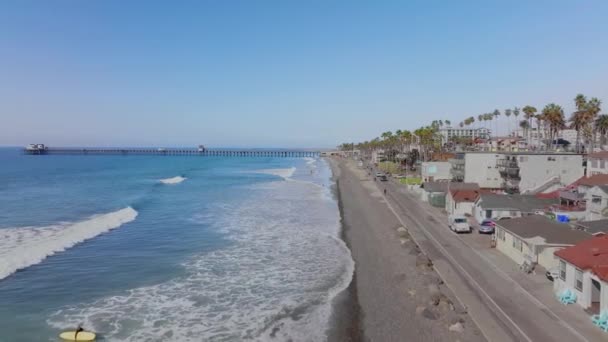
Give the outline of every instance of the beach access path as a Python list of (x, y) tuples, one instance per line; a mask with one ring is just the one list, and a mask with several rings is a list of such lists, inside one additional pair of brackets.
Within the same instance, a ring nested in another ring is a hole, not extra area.
[[(393, 212), (409, 229), (412, 236), (433, 261), (434, 267), (462, 303), (467, 306), (468, 312), (489, 341), (593, 341), (606, 340), (598, 329), (584, 329), (574, 328), (568, 320), (562, 318), (552, 306), (544, 303), (524, 288), (503, 270), (466, 242), (466, 238), (451, 232), (447, 226), (447, 216), (417, 198), (402, 185), (391, 182), (376, 182), (377, 187), (387, 190), (386, 199)], [(354, 168), (354, 163), (350, 162), (346, 162)]]
[[(338, 188), (343, 219), (344, 237), (351, 250), (355, 262), (354, 291), (360, 310), (360, 326), (364, 341), (467, 341), (474, 342), (487, 340), (448, 287), (443, 282), (432, 266), (424, 261), (426, 257), (412, 239), (407, 235), (398, 233), (403, 224), (391, 209), (372, 178), (367, 176), (367, 172), (357, 168), (354, 162), (341, 159), (329, 159)], [(449, 327), (464, 328), (451, 331)]]

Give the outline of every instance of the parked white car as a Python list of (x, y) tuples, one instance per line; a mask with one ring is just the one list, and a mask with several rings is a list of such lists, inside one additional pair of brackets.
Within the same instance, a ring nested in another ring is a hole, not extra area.
[(449, 228), (453, 231), (457, 233), (465, 232), (469, 233), (473, 231), (469, 223), (467, 218), (463, 216), (450, 216), (448, 220), (449, 220)]

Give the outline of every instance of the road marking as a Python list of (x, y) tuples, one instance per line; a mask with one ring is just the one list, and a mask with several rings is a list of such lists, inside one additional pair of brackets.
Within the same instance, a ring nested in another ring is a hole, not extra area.
[[(502, 270), (488, 258), (484, 255), (478, 251), (461, 237), (457, 235), (454, 236), (462, 242), (479, 256), (485, 261), (494, 269), (500, 273), (502, 277), (511, 282), (515, 284), (519, 289), (522, 292), (531, 300), (536, 303), (539, 308), (551, 313), (554, 317), (551, 318), (557, 318), (558, 323), (570, 331), (582, 341), (589, 342), (586, 338), (575, 329), (557, 315), (549, 308), (541, 302), (536, 298), (505, 272)], [(433, 216), (438, 219), (442, 219), (434, 212), (425, 208), (420, 208), (425, 210), (429, 214)], [(420, 223), (417, 219), (415, 220), (411, 217), (420, 227)], [(437, 240), (433, 237), (433, 238), (437, 244)], [(409, 193), (405, 195), (409, 197)], [(411, 201), (413, 199), (410, 197)], [(460, 265), (457, 266), (461, 267)]]

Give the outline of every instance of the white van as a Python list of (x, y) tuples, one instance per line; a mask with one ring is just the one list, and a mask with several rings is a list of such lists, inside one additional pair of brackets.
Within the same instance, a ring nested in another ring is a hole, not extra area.
[(472, 230), (467, 218), (463, 216), (450, 216), (448, 220), (449, 220), (449, 228), (453, 231), (457, 233), (464, 232), (470, 233)]

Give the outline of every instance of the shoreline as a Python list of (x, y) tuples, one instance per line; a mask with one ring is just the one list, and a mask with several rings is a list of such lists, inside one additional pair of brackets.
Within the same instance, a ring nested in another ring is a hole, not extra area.
[(391, 210), (377, 183), (373, 182), (366, 171), (356, 167), (353, 160), (326, 158), (332, 171), (333, 189), (339, 206), (342, 229), (340, 236), (351, 252), (355, 265), (352, 279), (347, 289), (334, 298), (327, 341), (400, 341), (416, 335), (416, 341), (451, 342), (457, 340), (474, 342), (486, 340), (467, 314), (466, 309), (459, 306), (454, 296), (434, 269), (432, 261), (426, 256)]
[[(350, 283), (347, 288), (337, 295), (332, 301), (332, 315), (331, 313), (328, 334), (328, 341), (361, 342), (365, 340), (361, 316), (362, 312), (358, 299), (356, 282), (357, 272), (356, 263)], [(337, 201), (340, 218), (340, 238), (352, 253), (352, 247), (348, 237), (348, 232), (349, 228), (345, 222), (343, 203), (341, 196), (339, 181), (340, 171), (330, 158), (324, 158), (331, 169), (333, 182), (331, 191)]]

